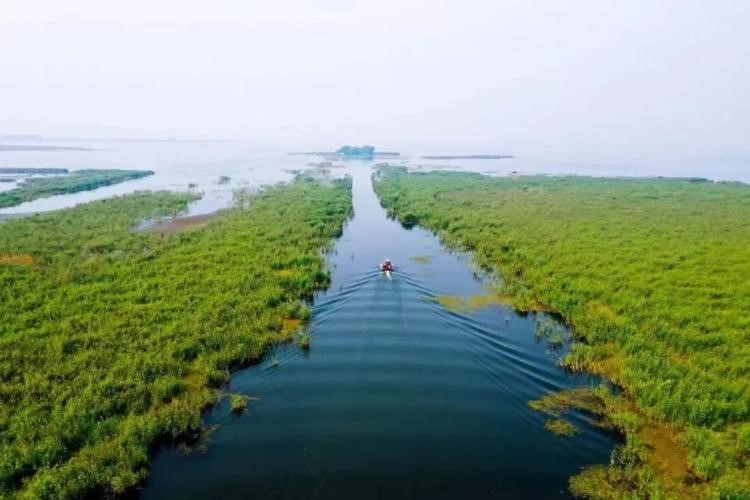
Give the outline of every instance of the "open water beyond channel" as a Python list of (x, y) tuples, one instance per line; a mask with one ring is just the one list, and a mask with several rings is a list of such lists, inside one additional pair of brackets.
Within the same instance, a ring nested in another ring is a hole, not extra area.
[[(313, 341), (309, 353), (292, 344), (275, 347), (261, 363), (233, 375), (230, 390), (254, 396), (245, 415), (234, 416), (224, 402), (207, 415), (207, 426), (219, 424), (205, 451), (186, 454), (174, 448), (162, 450), (156, 458), (142, 498), (371, 499), (567, 498), (568, 479), (585, 465), (608, 462), (614, 438), (578, 416), (574, 421), (583, 431), (572, 438), (558, 438), (544, 428), (544, 416), (528, 408), (528, 402), (550, 391), (594, 383), (589, 377), (568, 375), (556, 365), (559, 354), (535, 337), (536, 314), (522, 316), (505, 306), (491, 306), (475, 312), (451, 312), (433, 300), (440, 295), (472, 295), (486, 293), (485, 284), (473, 271), (468, 258), (446, 251), (435, 236), (421, 229), (408, 230), (386, 217), (372, 189), (369, 164), (351, 166), (355, 214), (329, 258), (333, 273), (332, 287), (317, 296), (309, 329)], [(398, 268), (390, 280), (377, 271), (378, 263), (390, 257)]]

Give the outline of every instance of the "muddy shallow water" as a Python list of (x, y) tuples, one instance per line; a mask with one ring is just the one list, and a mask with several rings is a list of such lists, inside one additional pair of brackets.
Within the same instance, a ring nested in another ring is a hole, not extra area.
[[(534, 337), (536, 315), (520, 316), (504, 305), (492, 305), (474, 312), (446, 310), (436, 299), (443, 295), (472, 295), (486, 293), (485, 283), (475, 275), (466, 257), (447, 252), (433, 235), (420, 229), (407, 230), (387, 218), (371, 188), (369, 164), (348, 166), (354, 178), (354, 216), (329, 259), (334, 272), (332, 287), (316, 297), (311, 324), (312, 349), (305, 353), (296, 345), (281, 345), (268, 354), (262, 363), (234, 374), (229, 390), (254, 396), (246, 415), (234, 416), (224, 402), (207, 415), (207, 425), (219, 425), (206, 449), (188, 454), (173, 448), (160, 451), (153, 464), (152, 474), (141, 495), (145, 498), (425, 498), (567, 498), (567, 479), (585, 465), (608, 462), (614, 437), (576, 418), (583, 432), (571, 438), (556, 437), (544, 428), (544, 417), (528, 408), (528, 401), (552, 390), (596, 383), (585, 376), (570, 376), (555, 365), (558, 353)], [(398, 267), (390, 280), (377, 271), (377, 263), (390, 257)]]

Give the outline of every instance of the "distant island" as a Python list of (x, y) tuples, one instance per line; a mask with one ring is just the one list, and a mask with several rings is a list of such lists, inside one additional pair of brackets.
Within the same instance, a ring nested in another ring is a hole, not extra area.
[(0, 167), (0, 174), (12, 174), (35, 175), (57, 175), (70, 173), (67, 168), (47, 168), (25, 167)]
[(93, 148), (63, 146), (41, 145), (30, 145), (8, 144), (0, 144), (0, 151), (46, 151), (51, 152), (74, 151), (93, 151)]
[(432, 155), (422, 156), (421, 159), (436, 160), (477, 160), (500, 159), (511, 159), (515, 157), (511, 155), (481, 154), (475, 155)]
[(374, 146), (368, 145), (358, 146), (344, 145), (334, 151), (328, 152), (312, 152), (288, 153), (291, 155), (314, 155), (347, 159), (365, 159), (377, 157), (391, 157), (400, 156), (400, 153), (388, 151), (377, 151)]
[[(67, 173), (60, 175), (48, 175), (44, 177), (29, 177), (13, 189), (0, 192), (0, 208), (7, 208), (38, 199), (59, 195), (93, 190), (98, 188), (153, 175), (154, 171), (124, 170), (81, 170), (69, 172), (65, 169), (59, 169)], [(35, 174), (41, 172), (46, 174), (55, 173), (56, 169), (15, 169), (7, 168), (5, 172), (16, 170), (20, 173)]]
[(374, 147), (370, 145), (356, 146), (344, 145), (334, 152), (340, 156), (361, 157), (370, 157), (375, 156), (376, 152)]

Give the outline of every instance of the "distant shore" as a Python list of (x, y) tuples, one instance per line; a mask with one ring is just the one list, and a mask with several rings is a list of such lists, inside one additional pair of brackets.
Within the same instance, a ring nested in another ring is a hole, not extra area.
[(421, 159), (436, 160), (476, 160), (499, 159), (511, 159), (515, 157), (511, 155), (481, 154), (475, 155), (430, 155), (422, 156)]
[(400, 152), (375, 152), (370, 155), (347, 155), (343, 154), (333, 151), (329, 152), (290, 152), (286, 154), (293, 156), (321, 156), (325, 157), (348, 158), (373, 157), (396, 157), (400, 156)]
[(15, 151), (47, 151), (51, 152), (66, 151), (94, 151), (94, 149), (82, 147), (61, 146), (39, 145), (29, 145), (7, 144), (0, 144), (0, 151), (10, 152)]

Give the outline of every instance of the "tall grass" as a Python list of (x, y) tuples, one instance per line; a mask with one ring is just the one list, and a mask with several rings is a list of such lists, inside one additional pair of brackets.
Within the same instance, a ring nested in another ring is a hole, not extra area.
[(51, 214), (9, 221), (0, 225), (0, 254), (32, 255), (34, 266), (0, 265), (0, 497), (63, 498), (120, 494), (142, 481), (147, 473), (150, 453), (158, 442), (200, 430), (203, 409), (217, 399), (230, 370), (257, 359), (272, 342), (288, 339), (291, 333), (284, 329), (284, 321), (309, 315), (303, 301), (330, 281), (320, 253), (341, 230), (351, 211), (350, 179), (326, 183), (301, 178), (292, 184), (275, 187), (246, 198), (242, 208), (232, 209), (203, 227), (167, 235), (133, 231), (143, 219), (175, 214), (185, 208), (190, 195), (141, 193), (88, 204)]
[[(505, 290), (513, 295), (518, 308), (531, 308), (538, 303), (562, 314), (573, 327), (578, 340), (566, 362), (573, 368), (594, 370), (620, 383), (646, 419), (670, 424), (677, 439), (690, 449), (690, 462), (683, 481), (696, 485), (689, 494), (704, 495), (741, 491), (750, 496), (749, 455), (733, 444), (750, 420), (750, 187), (737, 183), (715, 183), (698, 179), (615, 179), (576, 177), (489, 178), (476, 174), (452, 172), (408, 173), (403, 169), (385, 168), (376, 176), (375, 188), (385, 208), (406, 225), (421, 225), (437, 232), (446, 243), (471, 250), (480, 264), (501, 272)], [(713, 441), (685, 437), (710, 430)]]
[(78, 170), (69, 174), (63, 169), (17, 169), (24, 173), (52, 173), (61, 174), (58, 170), (62, 170), (63, 175), (56, 175), (45, 177), (33, 177), (26, 180), (13, 189), (0, 192), (0, 208), (6, 208), (37, 199), (57, 195), (92, 190), (97, 188), (147, 176), (152, 175), (153, 171), (123, 170)]

